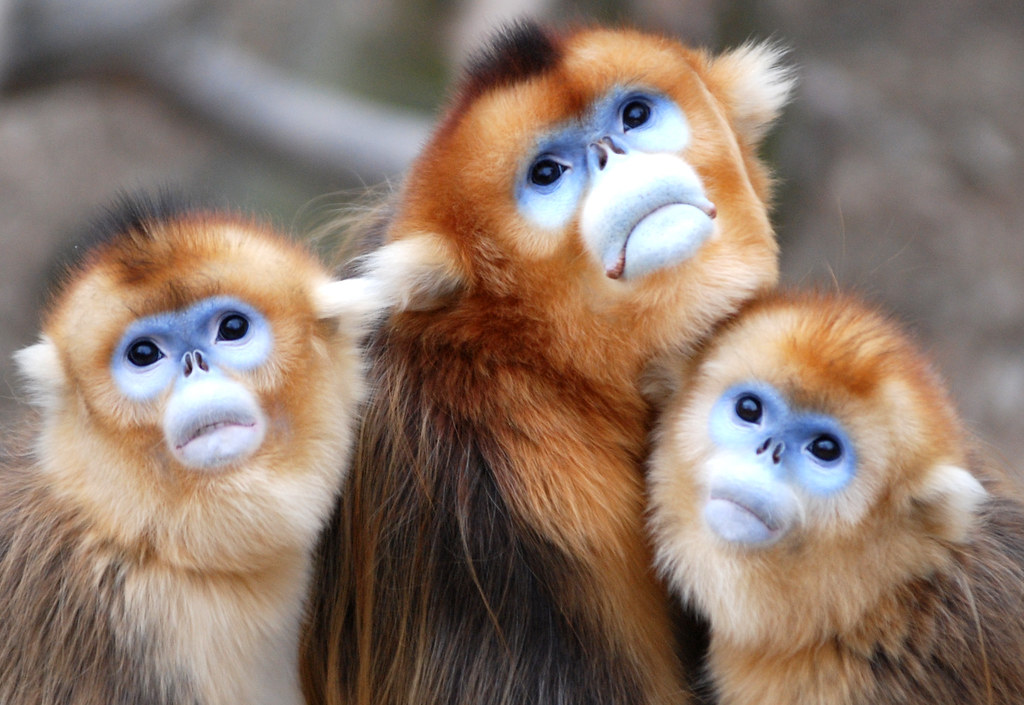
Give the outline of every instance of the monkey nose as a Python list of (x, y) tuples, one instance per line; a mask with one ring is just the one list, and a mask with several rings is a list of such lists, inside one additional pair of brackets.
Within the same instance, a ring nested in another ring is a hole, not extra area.
[(779, 464), (781, 460), (781, 457), (785, 450), (785, 444), (783, 441), (779, 441), (773, 445), (773, 439), (770, 437), (765, 439), (763, 443), (757, 447), (756, 454), (761, 455), (767, 452), (771, 448), (772, 450), (771, 457), (773, 464)]
[(616, 154), (621, 155), (625, 154), (624, 146), (617, 144), (609, 135), (589, 144), (589, 158), (590, 164), (593, 170), (603, 170), (606, 166), (611, 154)]
[(209, 368), (208, 364), (200, 350), (186, 352), (182, 360), (184, 377), (191, 376), (194, 370), (198, 369), (204, 372), (208, 372)]

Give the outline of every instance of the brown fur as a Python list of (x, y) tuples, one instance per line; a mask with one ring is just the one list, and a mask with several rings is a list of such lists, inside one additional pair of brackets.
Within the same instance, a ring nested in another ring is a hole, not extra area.
[[(230, 215), (187, 211), (136, 199), (121, 205), (122, 215), (105, 224), (108, 231), (68, 273), (46, 313), (43, 341), (19, 355), (40, 408), (30, 451), (0, 469), (0, 702), (10, 705), (37, 703), (183, 703), (298, 702), (297, 637), (312, 548), (339, 488), (362, 386), (355, 325), (324, 318), (315, 307), (317, 287), (329, 281), (322, 267), (304, 250), (264, 226)], [(238, 377), (255, 393), (270, 423), (266, 438), (253, 455), (211, 473), (180, 466), (166, 447), (159, 425), (164, 399), (133, 403), (120, 393), (110, 375), (112, 351), (128, 322), (222, 293), (238, 296), (260, 310), (275, 332), (270, 362)]]
[[(1005, 705), (1024, 701), (1024, 506), (1006, 476), (975, 458), (939, 377), (895, 323), (847, 297), (777, 292), (748, 307), (718, 334), (690, 368), (682, 364), (684, 387), (664, 413), (651, 463), (651, 518), (659, 564), (677, 591), (701, 609), (710, 621), (712, 631), (708, 676), (723, 705), (755, 703), (842, 705), (952, 703)], [(703, 465), (714, 451), (707, 434), (707, 411), (722, 392), (743, 379), (768, 382), (801, 408), (832, 415), (843, 423), (856, 448), (858, 467), (855, 480), (834, 499), (808, 501), (804, 524), (770, 547), (744, 550), (717, 541), (703, 523)]]
[[(314, 606), (304, 650), (306, 696), (316, 703), (679, 703), (687, 698), (677, 654), (702, 638), (690, 625), (677, 646), (669, 627), (670, 603), (650, 568), (651, 557), (643, 529), (642, 461), (649, 418), (637, 381), (648, 359), (670, 348), (686, 348), (756, 291), (775, 282), (776, 250), (765, 206), (769, 184), (751, 135), (734, 129), (735, 111), (713, 59), (665, 40), (628, 31), (589, 30), (557, 35), (521, 26), (480, 61), (412, 170), (398, 198), (384, 248), (370, 256), (371, 268), (392, 281), (402, 303), (369, 347), (374, 395), (358, 441), (351, 486), (322, 545)], [(648, 86), (665, 92), (683, 107), (695, 138), (684, 156), (702, 176), (718, 209), (717, 234), (692, 260), (628, 284), (610, 281), (585, 252), (574, 223), (563, 231), (537, 232), (514, 210), (514, 183), (538, 133), (574, 117), (614, 84)], [(763, 58), (747, 71), (781, 83)], [(546, 50), (530, 62), (520, 62), (522, 43)]]

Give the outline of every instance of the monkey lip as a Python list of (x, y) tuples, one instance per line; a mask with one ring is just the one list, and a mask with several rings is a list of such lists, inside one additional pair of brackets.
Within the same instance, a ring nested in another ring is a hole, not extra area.
[(722, 538), (732, 543), (753, 544), (763, 544), (770, 543), (782, 535), (784, 527), (772, 515), (767, 507), (759, 506), (758, 501), (747, 501), (728, 492), (712, 492), (704, 511), (705, 517), (712, 530)]
[(256, 425), (255, 420), (229, 420), (225, 419), (205, 424), (194, 429), (188, 435), (176, 448), (180, 450), (197, 439), (206, 435), (216, 433), (221, 429), (244, 428), (253, 429)]
[(242, 414), (230, 414), (219, 418), (205, 418), (180, 430), (172, 445), (175, 454), (184, 464), (198, 468), (207, 468), (222, 465), (248, 456), (261, 444), (264, 433), (264, 425), (259, 418)]
[(620, 247), (613, 261), (605, 260), (607, 278), (618, 279), (626, 273), (627, 257), (641, 261), (634, 274), (642, 274), (667, 262), (680, 261), (691, 257), (709, 236), (713, 228), (712, 222), (717, 214), (716, 207), (708, 201), (694, 202), (675, 201), (661, 204), (643, 214), (629, 227)]

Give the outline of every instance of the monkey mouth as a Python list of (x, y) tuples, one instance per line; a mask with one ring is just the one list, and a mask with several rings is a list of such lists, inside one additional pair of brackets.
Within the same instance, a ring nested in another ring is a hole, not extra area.
[[(611, 250), (607, 254), (612, 256), (605, 259), (605, 272), (608, 278), (613, 279), (640, 275), (675, 261), (682, 261), (692, 256), (707, 239), (713, 230), (713, 221), (717, 214), (716, 206), (708, 201), (698, 203), (684, 202), (671, 202), (662, 204), (644, 213), (628, 228), (618, 251)], [(626, 272), (627, 258), (636, 262), (631, 272)]]
[(729, 492), (712, 492), (705, 507), (704, 516), (712, 531), (725, 540), (732, 543), (760, 545), (772, 543), (784, 533), (784, 527), (772, 514), (766, 506), (760, 506), (758, 501), (748, 501)]
[(217, 433), (220, 429), (228, 429), (237, 428), (250, 429), (254, 428), (256, 424), (254, 420), (249, 421), (245, 420), (225, 419), (226, 420), (215, 421), (198, 427), (189, 433), (180, 444), (175, 447), (179, 450), (196, 440), (204, 436)]
[(259, 447), (264, 436), (265, 426), (259, 418), (247, 415), (227, 415), (220, 418), (209, 418), (197, 419), (193, 423), (183, 427), (169, 440), (174, 454), (183, 464), (196, 468), (210, 468), (220, 466), (247, 457)]

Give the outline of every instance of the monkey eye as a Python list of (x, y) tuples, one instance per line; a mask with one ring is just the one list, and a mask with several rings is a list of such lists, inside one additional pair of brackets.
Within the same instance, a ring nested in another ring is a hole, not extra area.
[(538, 160), (532, 165), (529, 175), (529, 179), (532, 184), (539, 186), (549, 186), (557, 181), (567, 169), (566, 166), (549, 157), (545, 157)]
[(223, 318), (220, 322), (218, 329), (217, 338), (218, 341), (233, 341), (242, 339), (247, 333), (249, 329), (249, 320), (243, 315), (236, 313), (231, 313)]
[(626, 103), (622, 110), (622, 120), (623, 130), (626, 131), (640, 127), (648, 122), (651, 117), (651, 106), (645, 101), (634, 99)]
[(146, 338), (142, 338), (132, 342), (127, 349), (126, 356), (129, 362), (136, 367), (146, 367), (153, 364), (165, 356), (157, 345), (151, 340)]
[(735, 403), (735, 413), (738, 418), (747, 423), (756, 424), (761, 421), (763, 414), (763, 406), (761, 401), (757, 396), (750, 394), (744, 394), (737, 399)]
[(842, 446), (839, 440), (835, 436), (826, 433), (817, 436), (808, 444), (806, 448), (809, 453), (820, 461), (828, 463), (834, 462), (840, 458), (842, 454)]

